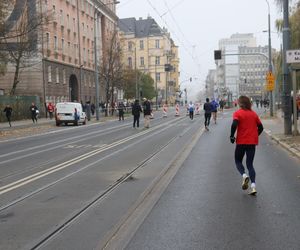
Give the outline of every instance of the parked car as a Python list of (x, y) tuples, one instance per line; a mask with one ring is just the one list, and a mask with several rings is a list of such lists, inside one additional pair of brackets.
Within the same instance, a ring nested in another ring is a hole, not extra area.
[(87, 121), (87, 118), (85, 112), (83, 112), (81, 103), (71, 102), (62, 102), (56, 104), (55, 112), (56, 126), (60, 126), (58, 125), (63, 124), (67, 125), (68, 123), (72, 123), (77, 126), (81, 123), (85, 125)]

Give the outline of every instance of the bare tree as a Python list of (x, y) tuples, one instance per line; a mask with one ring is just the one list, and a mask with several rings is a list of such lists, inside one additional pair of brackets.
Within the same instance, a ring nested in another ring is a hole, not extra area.
[(2, 36), (1, 47), (6, 51), (5, 55), (9, 63), (10, 63), (15, 67), (13, 83), (10, 91), (10, 95), (14, 95), (19, 82), (20, 70), (25, 68), (30, 67), (35, 63), (31, 59), (35, 57), (38, 53), (37, 44), (39, 43), (38, 34), (40, 31), (42, 26), (48, 23), (50, 19), (48, 13), (39, 13), (34, 11), (28, 7), (30, 5), (26, 4), (26, 7), (21, 10), (21, 13), (19, 18), (13, 27), (13, 28), (8, 31), (3, 31)]
[[(8, 10), (8, 6), (9, 0), (1, 0), (0, 3), (0, 45), (1, 43), (2, 37), (4, 36), (5, 30), (5, 21), (7, 14)], [(7, 54), (0, 51), (0, 75), (4, 75), (6, 71), (7, 62), (8, 62), (7, 58)]]
[[(105, 94), (105, 98), (106, 104), (110, 103), (111, 107), (113, 107), (115, 102), (114, 97), (114, 92), (116, 88), (122, 88), (123, 68), (121, 61), (121, 51), (120, 46), (118, 42), (117, 31), (114, 31), (110, 39), (109, 46), (105, 47), (103, 53), (103, 62), (100, 68), (101, 77), (104, 81)], [(105, 116), (108, 116), (108, 111), (109, 110), (105, 109)], [(113, 110), (112, 113), (113, 115)]]

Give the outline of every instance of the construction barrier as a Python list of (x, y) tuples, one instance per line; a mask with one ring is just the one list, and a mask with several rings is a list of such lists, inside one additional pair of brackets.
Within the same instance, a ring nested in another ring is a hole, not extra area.
[(200, 110), (199, 103), (197, 103), (196, 106), (196, 110), (195, 114), (198, 115), (200, 115)]
[(179, 116), (180, 115), (179, 112), (179, 106), (180, 105), (176, 104), (175, 112), (175, 116)]
[(164, 104), (163, 107), (163, 117), (167, 117), (168, 108), (166, 104)]

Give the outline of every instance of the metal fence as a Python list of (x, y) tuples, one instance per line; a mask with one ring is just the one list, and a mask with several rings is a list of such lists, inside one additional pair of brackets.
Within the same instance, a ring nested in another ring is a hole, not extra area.
[(13, 111), (12, 114), (12, 118), (11, 116), (12, 121), (17, 120), (29, 119), (31, 118), (30, 107), (33, 101), (40, 111), (45, 109), (41, 106), (40, 100), (38, 96), (0, 96), (0, 109), (1, 113), (0, 118), (0, 122), (2, 122), (6, 121), (6, 117), (4, 112), (3, 111), (6, 106), (6, 105), (10, 105)]

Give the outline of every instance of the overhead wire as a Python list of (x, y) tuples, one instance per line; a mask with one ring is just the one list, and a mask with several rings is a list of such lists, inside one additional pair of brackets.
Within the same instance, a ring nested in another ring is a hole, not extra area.
[(156, 7), (152, 4), (150, 0), (147, 0), (147, 1), (150, 6), (156, 13), (159, 17), (164, 23), (166, 26), (176, 38), (186, 52), (194, 61), (195, 62), (193, 54), (189, 50), (186, 46), (184, 42), (182, 42), (182, 41), (174, 30), (170, 28), (170, 26), (163, 17), (162, 18), (159, 12)]

